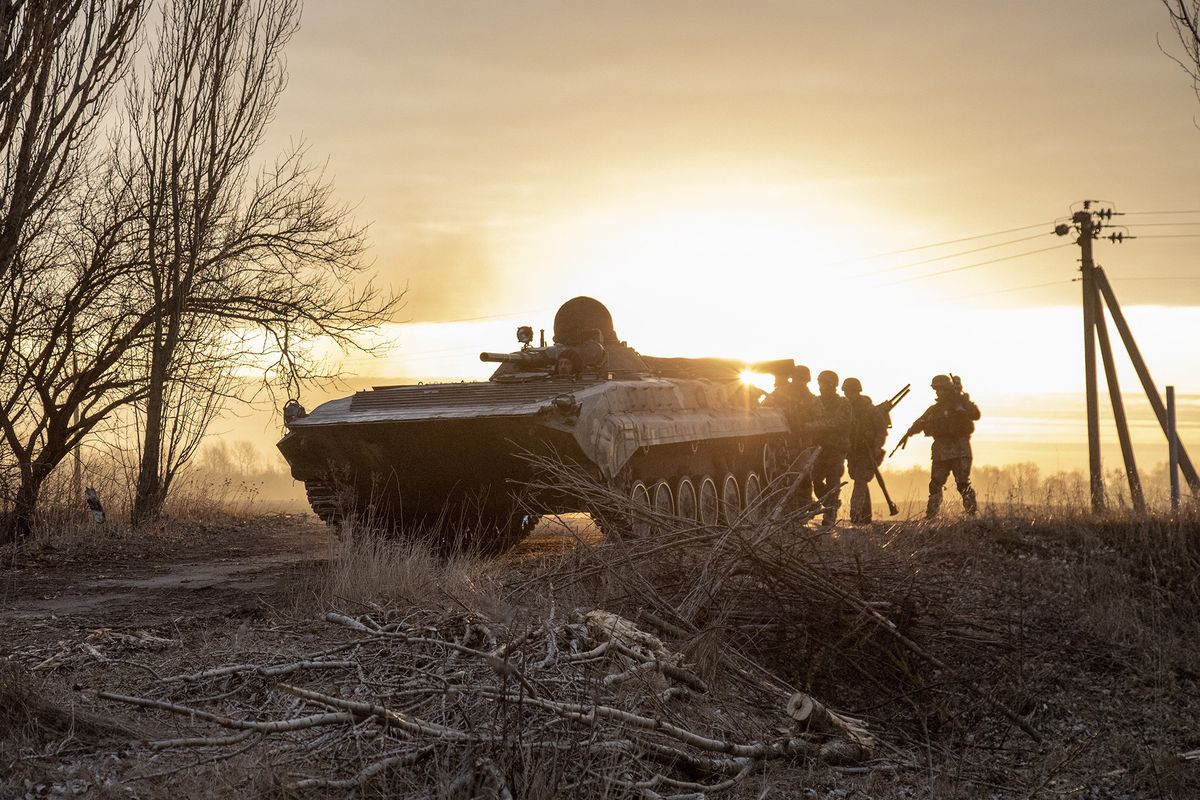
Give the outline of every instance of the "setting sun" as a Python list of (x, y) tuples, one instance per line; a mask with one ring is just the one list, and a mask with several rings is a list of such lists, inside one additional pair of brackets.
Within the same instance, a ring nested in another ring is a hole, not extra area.
[(756, 387), (763, 392), (768, 394), (773, 392), (776, 385), (776, 378), (772, 375), (755, 372), (748, 368), (739, 375), (741, 381), (744, 385)]

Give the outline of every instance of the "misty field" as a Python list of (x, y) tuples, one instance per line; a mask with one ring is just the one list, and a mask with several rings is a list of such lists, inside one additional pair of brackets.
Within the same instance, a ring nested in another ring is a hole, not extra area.
[(1200, 519), (1193, 514), (1088, 518), (1070, 505), (993, 508), (978, 519), (910, 520), (820, 530), (805, 513), (766, 513), (715, 529), (658, 517), (646, 537), (604, 536), (584, 514), (544, 520), (533, 536), (504, 558), (438, 557), (420, 544), (349, 528), (332, 535), (309, 515), (265, 513), (232, 491), (223, 506), (182, 506), (152, 529), (61, 523), (7, 556), (3, 572), (4, 659), (0, 679), (0, 796), (161, 797), (871, 797), (1195, 797), (1200, 790), (1199, 693)]

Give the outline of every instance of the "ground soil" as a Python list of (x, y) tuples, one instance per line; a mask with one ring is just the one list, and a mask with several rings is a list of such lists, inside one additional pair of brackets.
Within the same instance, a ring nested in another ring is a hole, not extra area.
[[(920, 554), (921, 600), (954, 613), (915, 608), (904, 613), (928, 617), (921, 641), (957, 675), (985, 687), (991, 703), (968, 703), (941, 671), (923, 667), (915, 684), (899, 685), (894, 675), (873, 683), (837, 659), (855, 657), (847, 650), (817, 665), (806, 657), (804, 685), (851, 714), (865, 717), (894, 752), (887, 770), (808, 768), (783, 772), (755, 786), (767, 796), (850, 798), (983, 797), (1200, 798), (1200, 761), (1180, 757), (1200, 747), (1200, 666), (1195, 579), (1164, 580), (1161, 569), (1099, 541), (993, 520), (943, 531), (912, 530), (912, 551)], [(93, 536), (26, 547), (0, 567), (0, 666), (10, 675), (8, 688), (0, 687), (0, 759), (0, 797), (227, 797), (245, 791), (244, 784), (188, 783), (181, 768), (151, 769), (124, 757), (123, 739), (148, 737), (145, 715), (94, 700), (89, 690), (137, 687), (150, 671), (170, 675), (256, 653), (265, 657), (313, 651), (327, 634), (307, 589), (319, 583), (333, 552), (328, 531), (310, 516), (281, 515), (170, 524), (157, 531)], [(505, 560), (514, 573), (570, 552), (577, 539), (545, 525)], [(64, 709), (76, 720), (63, 731), (33, 719), (19, 732), (13, 710), (25, 691), (29, 706)], [(906, 529), (880, 525), (835, 535), (871, 546), (906, 547)], [(1044, 737), (1038, 744), (1000, 716), (994, 703), (1014, 710)], [(87, 643), (110, 642), (114, 632), (137, 638), (118, 659)], [(787, 672), (787, 650), (776, 650), (772, 667)], [(575, 534), (598, 535), (584, 523), (573, 523)]]

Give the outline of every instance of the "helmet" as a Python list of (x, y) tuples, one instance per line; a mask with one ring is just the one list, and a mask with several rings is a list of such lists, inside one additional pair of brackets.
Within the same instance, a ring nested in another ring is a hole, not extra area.
[(857, 378), (849, 377), (844, 380), (842, 387), (842, 391), (846, 394), (861, 394), (862, 390), (861, 382)]
[(837, 374), (830, 370), (825, 370), (818, 374), (818, 386), (822, 388), (831, 388), (836, 389), (839, 379)]
[(940, 390), (953, 391), (955, 387), (951, 378), (948, 375), (940, 374), (934, 376), (931, 382), (931, 388), (936, 391)]
[(801, 365), (796, 365), (793, 370), (792, 373), (793, 382), (807, 385), (811, 380), (811, 371), (807, 366)]

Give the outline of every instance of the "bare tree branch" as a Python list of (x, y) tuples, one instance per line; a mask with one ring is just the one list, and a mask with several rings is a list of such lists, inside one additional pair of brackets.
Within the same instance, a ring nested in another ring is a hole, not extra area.
[[(325, 175), (308, 163), (304, 146), (292, 148), (256, 172), (251, 166), (286, 85), (282, 52), (300, 22), (297, 0), (167, 0), (145, 77), (132, 80), (125, 106), (131, 129), (118, 164), (144, 217), (139, 222), (141, 278), (152, 302), (167, 311), (155, 324), (142, 370), (148, 376), (146, 402), (139, 404), (141, 460), (133, 520), (157, 517), (174, 473), (191, 458), (211, 422), (238, 392), (231, 375), (238, 371), (274, 372), (289, 389), (314, 375), (315, 366), (306, 356), (308, 342), (324, 337), (349, 348), (393, 309), (397, 300), (361, 283), (364, 230), (351, 221), (347, 207), (336, 204)], [(257, 352), (230, 343), (264, 342)]]
[(1200, 0), (1160, 0), (1168, 13), (1172, 26), (1183, 49), (1182, 57), (1173, 54), (1160, 44), (1160, 49), (1186, 72), (1190, 78), (1196, 96), (1200, 101)]

